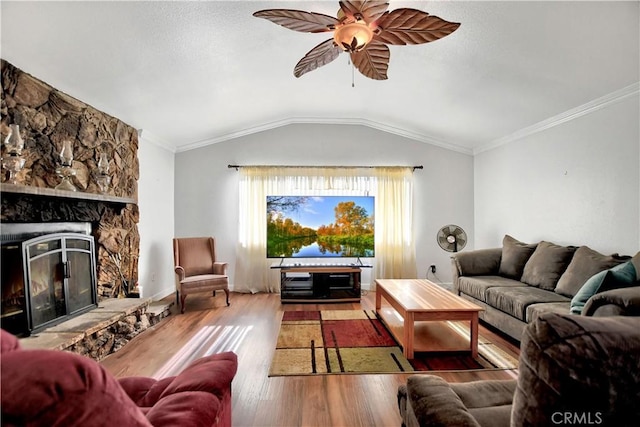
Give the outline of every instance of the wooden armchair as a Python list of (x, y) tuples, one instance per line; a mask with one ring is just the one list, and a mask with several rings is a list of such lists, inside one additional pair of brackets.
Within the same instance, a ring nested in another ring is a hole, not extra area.
[(226, 303), (229, 307), (229, 298), (228, 277), (226, 273), (227, 263), (216, 261), (215, 252), (215, 240), (211, 237), (196, 237), (192, 238), (173, 238), (175, 272), (177, 276), (176, 291), (176, 297), (181, 306), (181, 313), (185, 312), (185, 299), (188, 294), (212, 291), (214, 297), (217, 290), (223, 290), (226, 295)]

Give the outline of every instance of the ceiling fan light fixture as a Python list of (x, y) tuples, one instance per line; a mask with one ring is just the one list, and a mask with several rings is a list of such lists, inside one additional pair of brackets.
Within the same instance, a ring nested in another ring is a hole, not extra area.
[(361, 50), (372, 40), (374, 33), (364, 21), (356, 21), (351, 23), (341, 25), (337, 27), (334, 33), (334, 41), (342, 50), (349, 52), (357, 52)]
[(426, 12), (411, 8), (401, 8), (389, 11), (389, 0), (340, 1), (336, 17), (320, 13), (289, 9), (266, 9), (255, 12), (253, 16), (266, 19), (278, 25), (298, 32), (315, 33), (324, 33), (333, 32), (332, 37), (316, 45), (295, 65), (293, 74), (297, 78), (335, 60), (343, 52), (349, 53), (353, 67), (366, 77), (376, 80), (386, 80), (390, 56), (389, 45), (411, 45), (427, 43), (440, 39), (454, 32), (461, 24), (449, 22)]

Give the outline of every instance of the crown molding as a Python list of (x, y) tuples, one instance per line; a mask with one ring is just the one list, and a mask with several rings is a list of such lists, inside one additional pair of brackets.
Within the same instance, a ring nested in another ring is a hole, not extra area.
[(299, 117), (293, 117), (262, 124), (227, 134), (214, 138), (210, 138), (178, 147), (175, 152), (182, 152), (204, 147), (213, 144), (226, 141), (285, 126), (295, 124), (322, 124), (345, 125), (360, 125), (421, 142), (469, 155), (473, 154), (471, 149), (429, 136), (412, 132), (378, 122), (370, 120), (358, 118), (321, 118)]
[(141, 129), (137, 129), (138, 137), (139, 140), (143, 140), (148, 142), (156, 146), (171, 152), (175, 154), (176, 152), (176, 147), (158, 137), (147, 130)]
[[(460, 153), (474, 156), (478, 154), (524, 138), (578, 118), (607, 107), (623, 100), (640, 92), (640, 81), (633, 84), (535, 124), (521, 129), (511, 134), (494, 140), (474, 149), (462, 146), (427, 135), (421, 134), (371, 120), (359, 118), (335, 118), (293, 117), (265, 123), (213, 138), (209, 138), (184, 145), (176, 148), (145, 130), (143, 138), (152, 143), (175, 153), (187, 151), (273, 129), (289, 125), (298, 124), (360, 125)], [(142, 135), (143, 130), (139, 130), (139, 136)]]
[(474, 155), (520, 140), (524, 138), (551, 128), (605, 108), (636, 94), (640, 93), (640, 81), (596, 99), (577, 107), (537, 123), (531, 126), (523, 128), (509, 135), (496, 139), (473, 150)]

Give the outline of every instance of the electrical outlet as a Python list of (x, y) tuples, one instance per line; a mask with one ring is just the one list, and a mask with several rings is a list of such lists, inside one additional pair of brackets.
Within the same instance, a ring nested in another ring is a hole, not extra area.
[(435, 275), (436, 271), (436, 266), (434, 265), (430, 265), (430, 269), (431, 273), (434, 273)]

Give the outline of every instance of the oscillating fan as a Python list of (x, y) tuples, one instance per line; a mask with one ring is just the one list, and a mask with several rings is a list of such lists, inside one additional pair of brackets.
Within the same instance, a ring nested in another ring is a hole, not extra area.
[(440, 247), (446, 251), (451, 252), (457, 252), (465, 247), (467, 240), (466, 232), (460, 227), (456, 225), (451, 224), (443, 227), (437, 232), (437, 241)]

